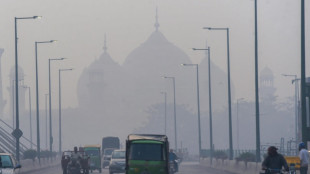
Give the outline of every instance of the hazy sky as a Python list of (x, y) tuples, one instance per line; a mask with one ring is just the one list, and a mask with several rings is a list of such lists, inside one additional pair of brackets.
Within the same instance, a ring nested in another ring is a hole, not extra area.
[[(154, 30), (155, 16), (157, 6), (160, 26), (159, 30), (166, 36), (168, 40), (185, 51), (195, 63), (199, 63), (203, 56), (203, 52), (192, 52), (191, 47), (205, 47), (206, 39), (212, 50), (212, 59), (225, 73), (227, 69), (226, 60), (226, 33), (222, 31), (213, 31), (203, 30), (202, 27), (230, 27), (231, 69), (231, 77), (236, 89), (236, 97), (243, 97), (249, 100), (254, 100), (254, 0), (248, 0), (0, 0), (0, 48), (6, 49), (1, 59), (4, 96), (8, 101), (8, 87), (10, 83), (8, 78), (9, 70), (14, 64), (14, 17), (24, 17), (36, 15), (44, 16), (39, 20), (18, 20), (19, 52), (19, 63), (26, 73), (25, 84), (32, 86), (33, 102), (35, 91), (35, 71), (34, 42), (55, 39), (60, 41), (52, 44), (40, 44), (38, 49), (39, 65), (40, 99), (42, 110), (44, 106), (44, 94), (48, 92), (48, 58), (66, 57), (70, 59), (60, 62), (53, 62), (52, 67), (53, 92), (57, 101), (58, 87), (58, 68), (74, 68), (73, 72), (63, 73), (63, 107), (77, 107), (76, 87), (78, 79), (84, 68), (100, 56), (103, 51), (104, 35), (107, 35), (108, 52), (116, 62), (122, 64), (130, 52), (144, 42)], [(281, 73), (294, 74), (300, 74), (300, 2), (296, 0), (260, 0), (258, 5), (259, 9), (259, 70), (267, 66), (274, 71), (275, 79), (275, 84), (279, 98), (290, 96), (295, 92), (289, 78), (282, 77)], [(309, 22), (306, 28), (309, 32)], [(54, 109), (58, 103), (54, 102)], [(309, 46), (309, 38), (306, 42)]]

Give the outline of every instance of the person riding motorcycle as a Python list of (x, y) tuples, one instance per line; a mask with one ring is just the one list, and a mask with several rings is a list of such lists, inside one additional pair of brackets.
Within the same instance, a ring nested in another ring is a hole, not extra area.
[(177, 173), (178, 171), (178, 165), (177, 160), (179, 159), (177, 155), (174, 153), (172, 149), (171, 149), (169, 153), (169, 161), (172, 161), (174, 165), (174, 167), (176, 171)]
[(289, 168), (285, 159), (282, 155), (277, 152), (278, 149), (276, 147), (272, 146), (271, 145), (268, 149), (268, 155), (264, 160), (262, 164), (262, 169), (267, 171), (265, 172), (268, 173), (279, 173), (280, 169), (281, 170), (283, 166), (287, 172), (288, 170), (289, 172)]
[[(74, 147), (74, 152), (71, 154), (70, 161), (68, 165), (68, 172), (69, 174), (74, 173), (76, 173), (77, 171), (79, 172), (81, 166), (80, 165), (81, 156), (80, 155), (78, 151), (77, 152), (77, 147)], [(73, 172), (72, 170), (73, 168)]]

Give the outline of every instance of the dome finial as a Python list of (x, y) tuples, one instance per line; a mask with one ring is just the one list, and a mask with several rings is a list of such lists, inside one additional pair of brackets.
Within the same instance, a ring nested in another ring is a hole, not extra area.
[(160, 26), (158, 22), (158, 8), (156, 6), (156, 18), (155, 16), (156, 20), (155, 25), (154, 25), (157, 32), (159, 27)]
[(106, 36), (106, 33), (104, 36), (104, 46), (103, 49), (105, 53), (107, 50)]

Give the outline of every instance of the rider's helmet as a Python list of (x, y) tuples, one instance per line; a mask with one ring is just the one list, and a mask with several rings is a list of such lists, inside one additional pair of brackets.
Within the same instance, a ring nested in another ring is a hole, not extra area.
[(279, 150), (274, 146), (270, 146), (268, 149), (268, 155), (272, 156), (277, 154), (277, 150)]
[(304, 142), (300, 142), (302, 143), (299, 143), (299, 150), (300, 150), (306, 147), (305, 143)]

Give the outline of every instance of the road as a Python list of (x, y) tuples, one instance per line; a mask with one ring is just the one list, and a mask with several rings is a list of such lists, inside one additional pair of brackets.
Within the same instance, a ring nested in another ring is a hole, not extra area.
[[(213, 169), (202, 166), (197, 162), (185, 162), (181, 164), (179, 172), (176, 174), (233, 174)], [(41, 173), (48, 174), (62, 174), (62, 171), (60, 167), (54, 167), (56, 168), (51, 168), (43, 171), (33, 172), (30, 174), (43, 174)], [(109, 174), (109, 172), (107, 168), (105, 170), (104, 168), (102, 174)], [(96, 173), (100, 173), (98, 172), (93, 172)]]

